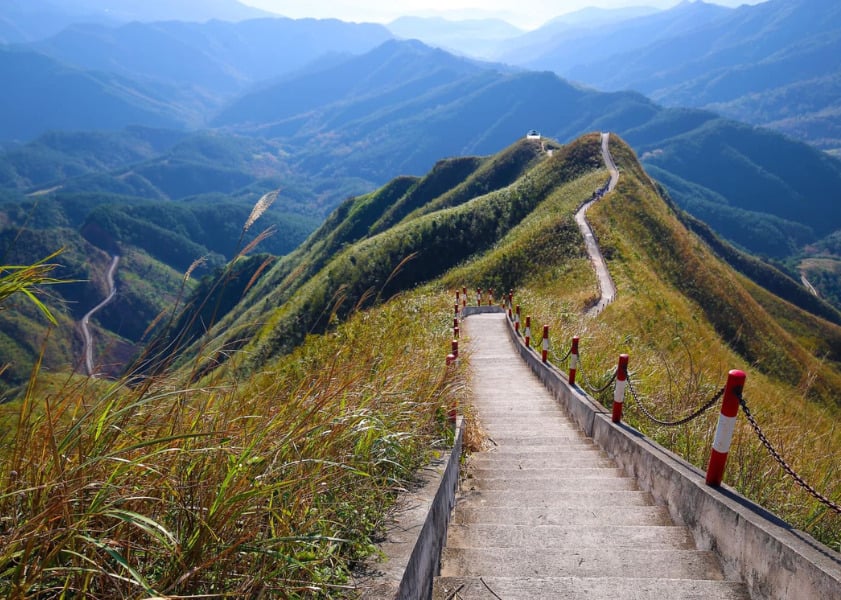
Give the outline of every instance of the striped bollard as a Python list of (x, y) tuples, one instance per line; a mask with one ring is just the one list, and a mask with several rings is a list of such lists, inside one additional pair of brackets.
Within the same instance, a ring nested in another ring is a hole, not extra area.
[(481, 288), (477, 288), (477, 304), (478, 306), (482, 306), (482, 290)]
[(525, 345), (528, 349), (530, 347), (531, 327), (531, 316), (526, 316), (524, 335), (525, 341)]
[(489, 306), (493, 306), (495, 302), (494, 299), (494, 293), (493, 288), (488, 289), (489, 299), (489, 303), (488, 301)]
[(730, 447), (735, 426), (742, 392), (747, 375), (741, 370), (731, 370), (728, 375), (724, 393), (721, 411), (712, 447), (706, 478), (706, 483), (713, 487), (717, 487), (721, 484), (728, 454)]
[(545, 324), (543, 328), (542, 349), (542, 362), (547, 364), (549, 345), (549, 326)]
[(515, 332), (519, 332), (520, 322), (520, 307), (521, 306), (517, 305), (515, 310), (514, 321)]
[(508, 295), (508, 302), (507, 307), (508, 311), (508, 315), (509, 321), (513, 319), (512, 313), (513, 301), (513, 290), (511, 290)]
[(462, 288), (462, 306), (465, 307), (467, 306), (468, 295), (467, 294), (467, 290), (466, 286)]
[(456, 318), (454, 318), (453, 323), (454, 339), (458, 339), (460, 330), (459, 325), (459, 320), (456, 316)]
[(454, 356), (457, 360), (459, 355), (458, 344), (459, 346), (458, 340), (453, 339), (451, 343), (451, 352)]
[(459, 306), (460, 305), (456, 304), (454, 306), (454, 320), (457, 320), (459, 316), (460, 310), (459, 311)]
[(460, 298), (460, 291), (458, 290), (457, 289), (455, 293), (456, 295), (455, 301), (457, 305), (461, 303)]
[(579, 336), (572, 337), (572, 343), (570, 353), (569, 368), (568, 381), (570, 385), (575, 385), (576, 377), (579, 361)]
[(627, 369), (629, 356), (626, 354), (620, 354), (619, 359), (616, 377), (616, 383), (614, 391), (612, 418), (613, 423), (619, 423), (622, 418), (624, 395), (625, 388), (627, 384)]

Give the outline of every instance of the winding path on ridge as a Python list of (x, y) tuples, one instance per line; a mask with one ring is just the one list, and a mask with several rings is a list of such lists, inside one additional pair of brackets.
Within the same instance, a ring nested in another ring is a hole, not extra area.
[(89, 325), (90, 318), (96, 313), (112, 301), (116, 295), (116, 288), (114, 280), (114, 275), (120, 258), (118, 255), (114, 255), (106, 275), (109, 292), (106, 298), (84, 315), (80, 322), (84, 341), (84, 346), (83, 351), (85, 362), (86, 371), (89, 376), (93, 376), (93, 351), (92, 336)]
[(610, 154), (608, 146), (610, 133), (601, 133), (601, 142), (603, 159), (610, 173), (610, 179), (606, 187), (601, 189), (594, 198), (582, 205), (575, 215), (575, 220), (584, 238), (586, 250), (596, 272), (600, 295), (598, 303), (586, 311), (585, 315), (597, 315), (616, 298), (616, 289), (608, 270), (605, 260), (598, 246), (591, 228), (586, 219), (587, 210), (606, 193), (613, 191), (618, 183), (619, 172)]

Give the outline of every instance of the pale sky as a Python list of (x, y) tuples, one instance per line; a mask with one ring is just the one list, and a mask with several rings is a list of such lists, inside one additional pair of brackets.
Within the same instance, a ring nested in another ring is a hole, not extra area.
[[(348, 21), (388, 22), (403, 15), (440, 16), (455, 19), (495, 17), (504, 19), (522, 28), (534, 28), (554, 17), (589, 6), (604, 8), (617, 8), (631, 6), (650, 6), (660, 8), (668, 8), (677, 4), (677, 0), (373, 0), (241, 0), (240, 2), (292, 18), (314, 17), (319, 18), (337, 18)], [(717, 5), (736, 6), (743, 4), (756, 4), (764, 0), (713, 0)]]

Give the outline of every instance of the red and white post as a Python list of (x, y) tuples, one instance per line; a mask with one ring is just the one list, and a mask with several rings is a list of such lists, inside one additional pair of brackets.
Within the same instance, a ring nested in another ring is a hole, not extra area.
[(459, 339), (460, 328), (459, 325), (459, 319), (456, 317), (453, 322), (454, 339)]
[(531, 316), (526, 316), (524, 335), (525, 345), (528, 349), (530, 347), (531, 329)]
[(519, 332), (520, 324), (520, 307), (521, 306), (517, 305), (515, 310), (514, 321), (515, 332)]
[(575, 385), (576, 378), (579, 362), (579, 337), (575, 335), (572, 339), (569, 361), (569, 366), (568, 381), (570, 385)]
[(510, 290), (508, 296), (508, 303), (507, 307), (508, 311), (508, 315), (509, 321), (513, 319), (512, 313), (513, 301), (513, 290)]
[(467, 306), (468, 295), (467, 294), (467, 290), (466, 286), (462, 288), (462, 306), (465, 307)]
[(489, 296), (489, 300), (488, 302), (489, 306), (493, 306), (495, 302), (494, 297), (494, 291), (491, 287), (488, 291)]
[(620, 354), (618, 363), (614, 393), (612, 416), (612, 422), (617, 423), (621, 422), (623, 410), (624, 397), (624, 393), (627, 382), (628, 371), (627, 370), (629, 356), (626, 354)]
[(746, 374), (739, 370), (731, 370), (728, 375), (724, 393), (721, 411), (712, 447), (706, 478), (706, 483), (713, 487), (717, 487), (721, 484), (736, 422), (740, 402), (740, 398), (746, 379)]
[(546, 364), (548, 359), (549, 341), (549, 326), (544, 324), (543, 328), (542, 347), (542, 362)]
[(481, 288), (477, 288), (477, 306), (482, 306), (482, 290)]

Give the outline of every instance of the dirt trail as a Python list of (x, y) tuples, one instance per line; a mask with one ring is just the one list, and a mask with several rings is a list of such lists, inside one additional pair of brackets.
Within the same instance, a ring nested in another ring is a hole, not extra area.
[(599, 286), (600, 295), (598, 303), (589, 309), (586, 314), (593, 316), (598, 314), (616, 298), (616, 289), (608, 270), (605, 260), (598, 246), (591, 228), (586, 219), (586, 211), (606, 193), (612, 192), (618, 183), (619, 173), (608, 148), (609, 140), (609, 133), (602, 133), (601, 138), (603, 159), (610, 173), (610, 179), (607, 185), (596, 193), (595, 197), (581, 206), (575, 215), (575, 220), (584, 238), (586, 250), (596, 272)]
[(114, 280), (114, 275), (120, 258), (118, 255), (114, 255), (106, 275), (109, 292), (107, 297), (84, 315), (81, 321), (81, 327), (84, 340), (84, 346), (83, 350), (87, 375), (94, 376), (93, 359), (93, 351), (92, 336), (89, 325), (90, 318), (113, 300), (117, 292)]

